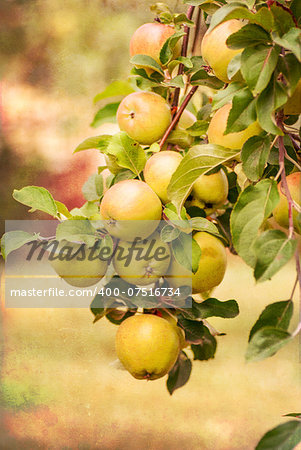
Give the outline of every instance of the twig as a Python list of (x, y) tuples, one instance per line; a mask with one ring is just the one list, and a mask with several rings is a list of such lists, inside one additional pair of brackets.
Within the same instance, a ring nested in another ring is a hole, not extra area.
[(178, 111), (174, 117), (172, 121), (161, 140), (160, 144), (160, 148), (161, 150), (166, 141), (169, 135), (175, 126), (178, 122), (184, 110), (192, 97), (198, 88), (198, 86), (193, 86), (192, 88), (183, 101)]
[(279, 165), (281, 170), (282, 168), (281, 175), (281, 184), (284, 190), (284, 193), (287, 199), (288, 203), (288, 209), (289, 229), (289, 238), (292, 238), (294, 235), (293, 211), (293, 208), (294, 202), (291, 196), (288, 185), (286, 177), (284, 160), (286, 149), (285, 151), (283, 136), (279, 136), (278, 140), (279, 146)]
[(200, 8), (198, 8), (198, 10), (196, 22), (195, 29), (194, 38), (191, 50), (191, 53), (194, 54), (196, 47), (197, 42), (199, 35), (200, 26), (201, 22), (201, 13), (202, 13)]
[(299, 256), (299, 250), (297, 249), (295, 253), (296, 265), (297, 277), (299, 285), (299, 322), (295, 330), (292, 334), (292, 337), (294, 337), (298, 335), (300, 333), (301, 329), (301, 272)]

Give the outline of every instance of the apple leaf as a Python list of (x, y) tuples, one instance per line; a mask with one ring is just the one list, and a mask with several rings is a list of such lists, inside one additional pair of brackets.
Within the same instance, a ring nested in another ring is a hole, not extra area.
[(195, 318), (207, 319), (205, 318), (211, 317), (234, 318), (239, 314), (239, 308), (237, 302), (234, 300), (220, 301), (215, 298), (209, 298), (204, 301), (200, 303), (194, 302), (193, 301), (192, 308)]
[(277, 65), (279, 53), (280, 53), (280, 47), (274, 47), (262, 44), (251, 47), (247, 47), (242, 53), (241, 58), (241, 72), (250, 89), (255, 96), (262, 92), (267, 86)]
[(274, 33), (273, 35), (273, 39), (275, 43), (284, 48), (291, 51), (295, 56), (298, 60), (300, 63), (301, 61), (301, 30), (298, 28), (291, 28), (288, 32), (281, 37)]
[(99, 109), (90, 125), (91, 127), (95, 128), (99, 126), (104, 123), (111, 122), (116, 122), (116, 115), (120, 102), (115, 102), (117, 103), (111, 103), (104, 106), (103, 108)]
[[(168, 63), (173, 57), (173, 55), (174, 49), (177, 43), (185, 34), (183, 31), (177, 31), (171, 36), (166, 40), (161, 49), (159, 59), (163, 66), (166, 66)], [(186, 17), (187, 16), (183, 15), (182, 19)]]
[(160, 233), (160, 237), (163, 242), (167, 242), (168, 243), (178, 238), (180, 232), (179, 228), (176, 228), (170, 225), (165, 225), (162, 229)]
[(241, 65), (241, 54), (239, 53), (234, 56), (229, 63), (227, 69), (227, 75), (230, 80), (240, 71)]
[(173, 240), (171, 244), (173, 254), (177, 262), (182, 266), (194, 273), (198, 270), (199, 262), (201, 255), (201, 250), (199, 246), (194, 239), (193, 240), (191, 234), (188, 234), (181, 232), (177, 238), (177, 239)]
[(116, 80), (111, 83), (101, 92), (94, 97), (94, 103), (98, 103), (97, 102), (106, 98), (117, 96), (125, 96), (135, 91), (131, 85), (128, 81), (120, 80)]
[(4, 234), (1, 239), (1, 254), (5, 260), (9, 254), (13, 251), (18, 249), (24, 245), (28, 243), (39, 239), (39, 235), (35, 233), (30, 233), (23, 231), (16, 230), (18, 231), (10, 231)]
[(301, 419), (301, 413), (291, 413), (283, 415), (285, 417), (295, 417)]
[(75, 216), (80, 217), (84, 219), (89, 218), (99, 213), (98, 205), (94, 202), (90, 201), (88, 201), (80, 208), (75, 208), (71, 210), (71, 216), (73, 220)]
[(181, 75), (177, 75), (177, 76), (173, 78), (168, 81), (164, 82), (164, 84), (162, 85), (169, 87), (184, 88), (185, 84), (184, 83), (183, 76)]
[(220, 89), (224, 84), (223, 82), (214, 76), (208, 74), (206, 70), (202, 69), (193, 74), (191, 77), (190, 81), (191, 85), (198, 85), (205, 86), (209, 87), (213, 89)]
[(231, 102), (235, 94), (244, 89), (246, 88), (239, 82), (232, 82), (224, 89), (218, 91), (213, 97), (212, 106), (212, 110), (214, 111)]
[(301, 77), (301, 64), (293, 54), (287, 54), (282, 56), (279, 60), (278, 65), (279, 69), (284, 76), (287, 82), (286, 88), (289, 96), (292, 96), (297, 85)]
[(282, 301), (276, 302), (265, 307), (265, 308), (253, 326), (250, 332), (248, 341), (250, 341), (254, 334), (260, 329), (268, 326), (281, 329), (285, 331), (288, 329), (293, 312), (293, 303), (291, 299), (286, 301)]
[(297, 20), (299, 22), (300, 22), (301, 14), (301, 4), (299, 0), (292, 0), (291, 5), (290, 3), (290, 8), (294, 16)]
[(209, 31), (211, 31), (217, 26), (223, 22), (232, 19), (248, 19), (252, 18), (252, 14), (247, 7), (243, 2), (234, 1), (229, 4), (223, 6), (216, 11), (213, 15), (210, 22)]
[(301, 422), (296, 420), (292, 420), (283, 424), (279, 425), (266, 433), (259, 442), (254, 450), (270, 450), (274, 449), (281, 450), (291, 450), (295, 449), (297, 445), (301, 442)]
[(272, 212), (279, 201), (279, 195), (276, 182), (269, 179), (263, 179), (256, 186), (251, 185), (246, 188), (240, 195), (235, 205), (231, 214), (230, 224), (234, 247), (237, 252), (248, 265), (255, 268), (256, 258), (253, 246), (258, 234), (259, 229), (262, 223)]
[(57, 207), (54, 200), (52, 196), (48, 190), (42, 187), (32, 186), (28, 186), (18, 190), (13, 190), (13, 198), (17, 201), (31, 208), (28, 212), (34, 212), (37, 210), (44, 212), (56, 218), (58, 213)]
[(214, 356), (216, 351), (217, 343), (215, 337), (211, 335), (211, 334), (208, 328), (201, 323), (203, 322), (197, 322), (202, 325), (202, 336), (201, 341), (197, 344), (191, 344), (191, 349), (194, 355), (194, 360), (198, 360), (202, 361), (204, 360), (208, 360), (215, 357)]
[(290, 12), (282, 7), (282, 5), (272, 4), (270, 8), (270, 10), (273, 16), (273, 31), (275, 31), (281, 36), (285, 35), (291, 29), (295, 27), (295, 24), (292, 16)]
[(256, 262), (254, 272), (254, 276), (257, 282), (262, 282), (270, 279), (293, 257), (298, 242), (294, 239), (288, 238), (286, 234), (279, 230), (268, 230), (260, 235), (254, 242), (254, 249), (256, 256)]
[(64, 239), (71, 242), (81, 242), (86, 243), (90, 248), (94, 244), (97, 238), (95, 230), (88, 219), (74, 220), (66, 220), (62, 222), (57, 226), (56, 233), (56, 239), (59, 241)]
[(85, 198), (89, 201), (95, 201), (100, 199), (103, 193), (103, 178), (101, 174), (92, 174), (89, 178), (84, 184), (82, 188), (82, 191)]
[(209, 124), (207, 121), (203, 120), (197, 120), (193, 125), (186, 129), (190, 136), (202, 136), (205, 134), (206, 134)]
[(268, 136), (260, 137), (262, 136), (253, 136), (245, 142), (242, 148), (241, 154), (242, 166), (245, 174), (251, 181), (255, 181), (259, 180), (262, 176), (270, 154), (271, 138)]
[(192, 368), (192, 364), (191, 361), (183, 351), (181, 351), (177, 360), (173, 368), (169, 371), (167, 382), (167, 386), (168, 392), (172, 395), (175, 390), (185, 385), (189, 380)]
[(59, 213), (61, 219), (61, 215), (62, 215), (67, 218), (70, 218), (71, 216), (71, 215), (67, 207), (62, 202), (56, 201), (55, 202), (55, 203), (57, 207), (58, 215)]
[(229, 36), (226, 42), (227, 46), (233, 49), (239, 49), (260, 44), (265, 43), (271, 40), (270, 34), (264, 30), (261, 26), (254, 24), (247, 24), (239, 30)]
[(108, 145), (106, 149), (107, 154), (115, 155), (118, 165), (122, 167), (130, 170), (137, 175), (142, 171), (145, 165), (146, 161), (146, 156), (144, 151), (142, 147), (135, 141), (131, 138), (124, 132), (119, 132), (113, 136)]
[(101, 151), (99, 152), (104, 152), (113, 136), (111, 135), (98, 135), (100, 136), (95, 136), (87, 138), (78, 145), (73, 152), (74, 153), (75, 153), (89, 149), (97, 149)]
[(283, 86), (273, 77), (267, 86), (257, 99), (256, 107), (258, 120), (260, 125), (266, 132), (271, 133), (277, 135), (283, 135), (282, 130), (277, 126), (275, 116), (275, 110), (282, 106), (286, 103), (288, 96)]
[(232, 101), (232, 107), (229, 114), (227, 122), (227, 126), (224, 134), (239, 132), (245, 129), (254, 122), (256, 121), (256, 104), (252, 94), (248, 87), (246, 87), (235, 94)]
[(168, 189), (168, 196), (172, 199), (172, 203), (176, 206), (178, 213), (180, 212), (185, 200), (189, 194), (195, 181), (199, 176), (224, 163), (238, 156), (239, 152), (216, 145), (210, 144), (203, 145), (198, 145), (191, 147), (172, 176)]
[(130, 63), (136, 66), (140, 66), (148, 68), (153, 70), (164, 76), (164, 72), (160, 65), (158, 64), (156, 60), (151, 57), (147, 55), (140, 54), (136, 54), (130, 59)]
[(253, 335), (249, 343), (245, 357), (247, 362), (254, 362), (263, 360), (276, 354), (278, 350), (291, 341), (292, 337), (289, 333), (284, 330), (270, 326), (265, 327), (261, 328), (255, 333)]

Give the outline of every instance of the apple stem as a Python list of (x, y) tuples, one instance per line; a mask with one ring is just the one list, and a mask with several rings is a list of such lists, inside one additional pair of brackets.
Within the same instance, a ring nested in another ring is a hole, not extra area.
[[(184, 25), (184, 32), (186, 33), (183, 39), (181, 52), (181, 56), (187, 57), (187, 51), (190, 33), (190, 29), (191, 28), (186, 25)], [(175, 117), (178, 105), (180, 92), (180, 88), (176, 88), (174, 94), (171, 110), (176, 112), (173, 114), (173, 118)], [(195, 7), (196, 6), (189, 6), (189, 7), (187, 11), (187, 18), (190, 20), (192, 17)], [(178, 76), (183, 74), (184, 70), (184, 66), (181, 62), (181, 64), (179, 64), (178, 72)]]
[(160, 150), (161, 150), (167, 139), (169, 135), (175, 126), (178, 122), (184, 110), (192, 97), (198, 88), (198, 86), (193, 86), (189, 93), (187, 95), (184, 99), (178, 111), (175, 115), (160, 142)]
[(198, 8), (197, 18), (195, 24), (195, 30), (193, 42), (191, 50), (191, 53), (194, 54), (195, 52), (197, 42), (199, 35), (201, 20), (201, 16), (202, 12), (200, 8)]

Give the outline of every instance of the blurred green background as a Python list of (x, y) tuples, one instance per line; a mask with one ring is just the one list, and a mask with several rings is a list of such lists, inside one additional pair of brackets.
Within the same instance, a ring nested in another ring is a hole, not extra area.
[[(222, 300), (236, 298), (242, 311), (238, 318), (230, 320), (215, 319), (212, 324), (228, 334), (220, 338), (216, 358), (207, 362), (195, 362), (191, 378), (186, 386), (169, 396), (163, 379), (153, 382), (137, 381), (116, 366), (114, 344), (116, 327), (104, 319), (93, 326), (91, 313), (85, 310), (23, 309), (5, 309), (2, 289), (1, 340), (1, 359), (2, 363), (0, 449), (163, 449), (246, 450), (253, 449), (263, 433), (283, 420), (280, 415), (300, 409), (300, 350), (297, 339), (272, 358), (260, 363), (245, 365), (244, 354), (250, 328), (266, 304), (288, 298), (294, 279), (294, 268), (290, 263), (271, 281), (255, 287), (251, 272), (237, 257), (231, 256), (225, 280), (216, 291), (216, 296)], [(91, 129), (89, 125), (97, 109), (92, 98), (111, 81), (126, 77), (130, 70), (128, 50), (130, 37), (136, 28), (153, 17), (149, 11), (150, 1), (44, 0), (0, 1), (0, 49), (1, 91), (0, 188), (1, 220), (44, 217), (37, 214), (29, 216), (25, 207), (15, 202), (11, 196), (12, 190), (28, 184), (41, 185), (50, 189), (56, 199), (66, 203), (69, 208), (83, 204), (81, 185), (98, 166), (99, 156), (93, 150), (72, 156), (72, 151), (81, 140), (104, 131)], [(180, 2), (169, 1), (170, 7), (182, 9)], [(294, 324), (297, 320), (298, 308), (296, 300)]]

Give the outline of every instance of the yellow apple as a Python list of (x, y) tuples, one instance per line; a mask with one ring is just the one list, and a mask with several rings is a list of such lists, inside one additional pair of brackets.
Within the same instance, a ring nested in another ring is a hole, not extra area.
[(119, 359), (125, 368), (134, 377), (138, 379), (154, 380), (162, 377), (170, 371), (176, 362), (180, 349), (180, 343), (178, 334), (172, 325), (166, 320), (155, 315), (147, 314), (131, 316), (123, 321), (119, 327), (116, 336), (116, 352)]
[[(130, 53), (131, 57), (132, 57), (138, 54), (141, 55), (147, 55), (153, 58), (157, 63), (161, 65), (160, 58), (160, 52), (162, 47), (166, 40), (174, 34), (176, 30), (172, 26), (156, 22), (144, 24), (137, 29), (134, 33), (131, 39), (130, 44)], [(181, 46), (179, 40), (175, 47), (173, 57), (176, 58), (180, 55)], [(148, 72), (149, 74), (149, 69), (145, 68)]]
[(158, 222), (161, 218), (162, 210), (162, 205), (160, 199), (156, 194), (146, 183), (139, 180), (123, 180), (110, 187), (105, 193), (100, 205), (100, 212), (102, 219), (106, 221), (105, 227), (110, 234), (120, 239), (131, 241), (138, 237), (142, 239), (151, 235), (158, 226)]
[[(242, 49), (234, 50), (229, 48), (226, 44), (228, 37), (239, 30), (244, 25), (241, 21), (234, 19), (222, 23), (216, 27), (211, 31), (206, 32), (203, 38), (201, 46), (201, 55), (205, 61), (213, 70), (217, 78), (227, 83), (230, 81), (227, 75), (227, 71), (228, 65), (234, 56), (242, 52)], [(235, 75), (231, 81), (236, 80), (239, 76)]]
[(185, 109), (182, 114), (177, 125), (178, 128), (181, 128), (186, 129), (192, 126), (196, 121), (197, 120), (193, 113), (192, 114), (189, 110)]
[(175, 171), (179, 165), (182, 159), (181, 154), (175, 151), (160, 151), (160, 152), (153, 154), (147, 161), (143, 172), (145, 181), (154, 191), (159, 197), (164, 204), (169, 202), (170, 200), (167, 194), (167, 188), (170, 182), (172, 176)]
[(213, 174), (209, 175), (201, 175), (195, 182), (193, 186), (192, 193), (193, 196), (200, 201), (206, 203), (204, 204), (220, 205), (224, 204), (227, 198), (228, 194), (228, 180), (226, 174), (221, 168), (219, 171)]
[(59, 244), (56, 250), (53, 254), (54, 260), (48, 259), (51, 265), (59, 276), (65, 280), (69, 284), (76, 287), (87, 287), (96, 284), (105, 274), (107, 270), (108, 262), (107, 260), (99, 258), (99, 251), (95, 246), (95, 250), (93, 253), (93, 247), (89, 247), (84, 244), (77, 244), (63, 240)]
[[(278, 182), (278, 189), (280, 196), (280, 200), (273, 212), (274, 219), (279, 225), (287, 229), (289, 225), (288, 210), (288, 203), (285, 195), (282, 193), (281, 182)], [(301, 172), (292, 173), (286, 177), (289, 190), (293, 200), (301, 207)], [(301, 234), (301, 229), (300, 225), (297, 220), (298, 215), (298, 211), (293, 207), (293, 218), (295, 231)]]
[(160, 239), (160, 234), (156, 232), (148, 238), (141, 241), (135, 242), (119, 241), (118, 246), (115, 251), (113, 262), (114, 267), (118, 275), (123, 279), (129, 283), (141, 286), (144, 286), (152, 284), (158, 280), (162, 276), (166, 275), (170, 262), (170, 253), (169, 246)]
[(132, 93), (125, 97), (121, 102), (117, 111), (117, 118), (118, 124), (121, 130), (126, 132), (131, 138), (142, 144), (151, 144), (161, 138), (171, 122), (171, 114), (170, 107), (163, 97), (153, 92), (142, 91)]
[(301, 114), (301, 79), (300, 79), (295, 90), (292, 95), (284, 106), (284, 114), (289, 115), (297, 115)]
[(226, 250), (221, 241), (216, 237), (205, 232), (197, 232), (193, 237), (201, 249), (201, 256), (197, 272), (194, 274), (182, 266), (173, 258), (171, 259), (171, 263), (169, 268), (167, 280), (172, 287), (177, 288), (185, 284), (189, 285), (191, 284), (193, 293), (200, 293), (208, 291), (220, 284), (223, 279), (225, 273), (227, 262)]
[(239, 132), (231, 133), (224, 135), (227, 125), (228, 116), (232, 106), (231, 104), (227, 104), (218, 110), (217, 110), (210, 122), (207, 134), (209, 143), (223, 146), (232, 149), (241, 149), (244, 143), (251, 137), (260, 134), (262, 130), (257, 121), (256, 121), (251, 124), (244, 130)]

